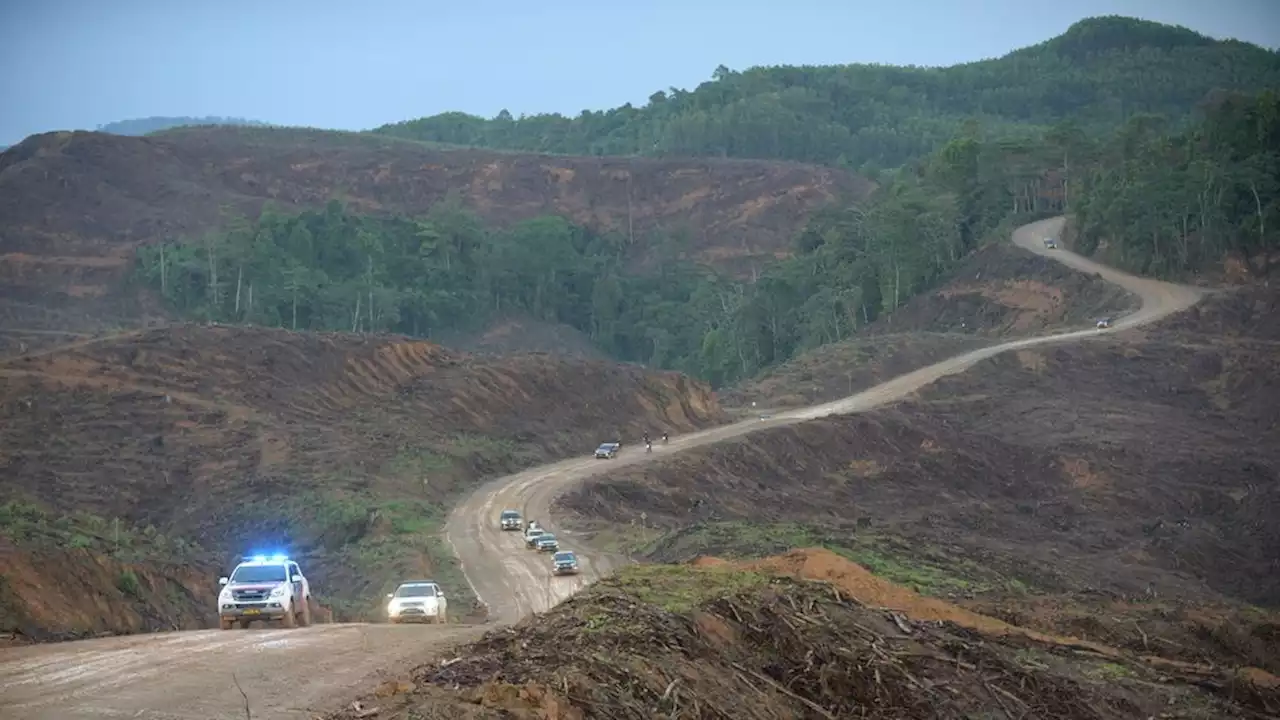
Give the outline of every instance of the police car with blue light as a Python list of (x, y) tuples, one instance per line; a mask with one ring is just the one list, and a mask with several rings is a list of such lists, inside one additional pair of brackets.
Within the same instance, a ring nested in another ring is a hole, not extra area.
[(283, 554), (246, 556), (229, 576), (220, 578), (221, 590), (218, 597), (218, 612), (221, 629), (247, 628), (252, 621), (279, 621), (284, 628), (305, 627), (311, 623), (310, 601), (312, 596), (309, 583), (294, 560)]

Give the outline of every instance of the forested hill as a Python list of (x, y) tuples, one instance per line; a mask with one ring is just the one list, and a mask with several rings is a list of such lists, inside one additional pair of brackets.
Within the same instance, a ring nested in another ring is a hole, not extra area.
[(497, 148), (572, 154), (713, 155), (845, 164), (854, 168), (895, 167), (940, 147), (974, 117), (988, 134), (1033, 133), (1068, 118), (1092, 130), (1108, 130), (1137, 114), (1149, 113), (1184, 119), (1199, 101), (1214, 90), (1253, 92), (1280, 86), (1280, 53), (1237, 41), (1218, 41), (1184, 28), (1114, 16), (1081, 20), (1060, 36), (999, 58), (943, 68), (900, 67), (872, 65), (762, 67), (736, 72), (723, 67), (693, 91), (673, 89), (654, 93), (644, 107), (624, 106), (601, 112), (586, 111), (574, 118), (548, 113), (516, 119), (504, 111), (492, 120), (455, 112), (382, 126), (376, 132), (412, 139)]
[(239, 118), (214, 116), (198, 117), (181, 116), (177, 117), (151, 116), (151, 117), (130, 119), (109, 123), (98, 127), (96, 131), (118, 135), (137, 136), (177, 127), (205, 125), (232, 125), (265, 126), (264, 122)]

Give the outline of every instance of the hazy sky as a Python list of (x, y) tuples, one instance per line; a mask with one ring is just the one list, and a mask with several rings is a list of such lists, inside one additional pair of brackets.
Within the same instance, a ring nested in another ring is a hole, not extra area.
[(1272, 48), (1280, 47), (1280, 0), (1071, 0), (1039, 3), (1022, 0), (639, 0), (620, 2), (573, 0), (489, 0), (441, 3), (399, 0), (0, 0), (0, 145), (41, 131), (95, 127), (116, 120), (157, 115), (238, 116), (276, 123), (354, 129), (455, 109), (490, 116), (507, 107), (513, 114), (607, 108), (629, 101), (639, 104), (658, 88), (696, 86), (722, 63), (735, 70), (758, 64), (827, 64), (857, 62), (942, 65), (988, 58), (1050, 38), (1085, 16), (1120, 14), (1183, 25), (1215, 37), (1234, 37)]

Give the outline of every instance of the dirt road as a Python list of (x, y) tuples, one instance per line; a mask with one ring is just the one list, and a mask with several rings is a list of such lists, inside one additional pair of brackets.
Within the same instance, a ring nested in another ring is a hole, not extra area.
[(218, 720), (245, 717), (246, 697), (254, 719), (313, 719), (317, 709), (340, 703), (377, 682), (382, 672), (421, 660), (442, 645), (476, 636), (477, 627), (457, 625), (443, 627), (394, 625), (335, 624), (288, 630), (272, 628), (225, 632), (218, 630), (166, 633), (23, 647), (0, 652), (0, 717), (29, 720), (125, 717), (152, 720)]
[[(1095, 273), (1142, 298), (1141, 309), (1116, 320), (1111, 330), (1099, 331), (1094, 328), (1022, 339), (976, 350), (918, 370), (837, 401), (779, 413), (673, 438), (668, 446), (655, 445), (651, 456), (637, 442), (610, 461), (579, 458), (541, 467), (496, 481), (478, 490), (452, 513), (446, 531), (476, 594), (489, 605), (491, 618), (510, 623), (529, 613), (543, 611), (629, 560), (623, 557), (602, 553), (575, 542), (573, 536), (558, 529), (548, 510), (555, 497), (592, 476), (623, 465), (637, 463), (766, 428), (796, 423), (823, 416), (865, 411), (891, 403), (944, 376), (958, 373), (985, 359), (1004, 352), (1044, 344), (1077, 341), (1149, 323), (1185, 309), (1200, 301), (1202, 290), (1129, 275), (1064, 250), (1047, 250), (1043, 245), (1044, 236), (1060, 236), (1065, 219), (1054, 218), (1018, 228), (1013, 241), (1025, 250), (1050, 257), (1082, 272)], [(520, 510), (557, 534), (564, 548), (576, 551), (582, 559), (582, 575), (556, 578), (550, 574), (550, 560), (544, 555), (524, 550), (519, 534), (496, 529), (497, 514), (507, 508)]]
[[(423, 661), (447, 646), (475, 638), (486, 626), (411, 627), (348, 624), (318, 626), (297, 630), (204, 631), (118, 638), (0, 650), (0, 717), (50, 720), (54, 718), (129, 717), (157, 720), (244, 718), (246, 695), (255, 720), (311, 717), (316, 711), (368, 689), (384, 670)], [(673, 438), (668, 446), (656, 445), (650, 457), (641, 447), (627, 446), (615, 460), (572, 459), (499, 479), (476, 491), (450, 515), (446, 531), (477, 594), (490, 606), (491, 616), (501, 622), (515, 621), (529, 613), (543, 611), (624, 562), (626, 558), (595, 552), (561, 532), (562, 545), (581, 554), (584, 573), (575, 577), (552, 577), (548, 556), (525, 550), (518, 533), (498, 531), (495, 520), (502, 509), (515, 508), (555, 531), (548, 507), (556, 496), (593, 475), (626, 464), (641, 462), (768, 427), (794, 423), (829, 414), (863, 411), (898, 400), (942, 376), (959, 372), (994, 354), (1029, 346), (1096, 337), (1100, 332), (1092, 329), (1020, 340), (971, 352), (898, 378), (842, 400)], [(1044, 250), (1040, 238), (1061, 228), (1061, 218), (1019, 228), (1015, 243), (1122, 286), (1142, 297), (1142, 309), (1117, 321), (1109, 334), (1156, 320), (1195, 304), (1201, 293), (1196, 290), (1126, 275), (1062, 250)]]

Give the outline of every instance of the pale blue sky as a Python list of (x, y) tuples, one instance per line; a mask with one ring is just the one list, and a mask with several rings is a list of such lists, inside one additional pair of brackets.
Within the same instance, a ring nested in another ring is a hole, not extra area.
[(275, 123), (354, 129), (455, 109), (490, 116), (505, 107), (514, 114), (608, 108), (629, 101), (641, 104), (655, 89), (696, 86), (721, 62), (734, 69), (763, 64), (827, 64), (857, 62), (944, 65), (997, 56), (1061, 33), (1074, 21), (1091, 15), (1120, 14), (1183, 25), (1215, 37), (1233, 37), (1273, 48), (1280, 46), (1280, 0), (1071, 0), (1037, 3), (1020, 0), (785, 0), (639, 0), (634, 2), (491, 0), (460, 4), (402, 0), (0, 0), (0, 145), (16, 142), (29, 134), (57, 129), (90, 128), (116, 120), (156, 115), (239, 116)]

